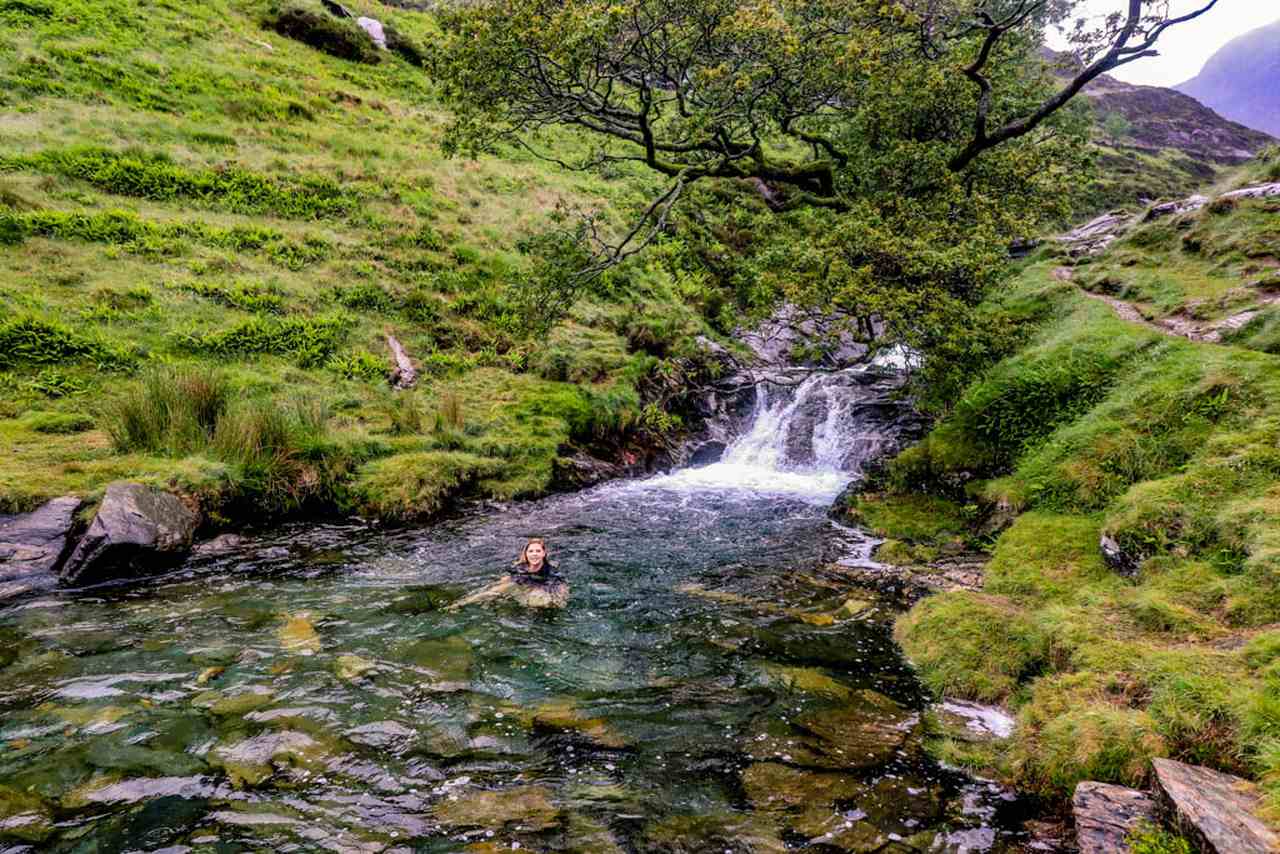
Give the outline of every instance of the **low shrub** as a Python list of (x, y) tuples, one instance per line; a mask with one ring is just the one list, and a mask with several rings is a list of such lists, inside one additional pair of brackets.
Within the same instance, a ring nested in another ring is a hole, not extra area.
[(367, 64), (378, 64), (381, 60), (381, 56), (367, 33), (350, 21), (340, 20), (322, 13), (296, 7), (286, 8), (264, 21), (264, 26), (283, 36), (300, 42), (336, 58)]
[(238, 226), (222, 229), (199, 222), (177, 223), (158, 223), (146, 220), (129, 211), (114, 210), (97, 213), (46, 211), (23, 213), (0, 211), (0, 245), (17, 245), (32, 237), (85, 241), (119, 246), (130, 253), (148, 257), (171, 257), (185, 254), (188, 242), (239, 252), (255, 252), (263, 254), (274, 264), (295, 271), (328, 258), (332, 253), (332, 246), (322, 238), (307, 236), (300, 241), (288, 237), (277, 230), (262, 227)]
[(225, 306), (253, 313), (272, 314), (282, 314), (284, 307), (284, 299), (278, 288), (260, 283), (241, 283), (225, 285), (195, 281), (178, 284), (177, 288), (203, 297)]
[(100, 370), (121, 371), (132, 369), (137, 357), (122, 348), (98, 339), (80, 334), (63, 325), (28, 316), (0, 323), (0, 370), (24, 364), (46, 364), (70, 362), (90, 362)]
[(325, 364), (326, 368), (349, 380), (360, 380), (368, 382), (387, 381), (389, 369), (386, 360), (366, 350), (357, 349), (332, 356)]
[(343, 450), (333, 445), (328, 433), (329, 410), (317, 400), (305, 396), (284, 399), (255, 399), (231, 407), (217, 421), (211, 443), (214, 456), (237, 466), (241, 489), (259, 506), (271, 512), (286, 512), (297, 509), (312, 500), (330, 500), (352, 462)]
[(175, 346), (188, 352), (224, 356), (244, 356), (254, 354), (270, 354), (293, 355), (306, 367), (323, 364), (340, 346), (352, 324), (351, 319), (341, 314), (314, 318), (293, 318), (255, 317), (225, 329), (204, 332), (193, 330), (173, 334)]

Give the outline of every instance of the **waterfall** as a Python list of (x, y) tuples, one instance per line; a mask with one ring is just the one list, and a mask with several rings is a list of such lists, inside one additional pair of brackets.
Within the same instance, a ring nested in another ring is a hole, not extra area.
[(909, 403), (899, 397), (905, 374), (899, 364), (886, 361), (836, 372), (780, 375), (757, 384), (753, 411), (738, 436), (730, 442), (717, 462), (665, 476), (669, 485), (694, 488), (737, 487), (762, 492), (789, 493), (819, 501), (830, 501), (845, 484), (859, 476), (867, 462), (895, 451), (917, 433), (921, 421)]

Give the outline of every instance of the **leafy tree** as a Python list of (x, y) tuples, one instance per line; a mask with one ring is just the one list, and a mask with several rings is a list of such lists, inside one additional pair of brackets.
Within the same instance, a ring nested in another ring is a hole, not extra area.
[[(927, 348), (934, 338), (963, 334), (968, 311), (1001, 276), (1009, 243), (1064, 213), (1067, 186), (1078, 179), (1086, 159), (1084, 115), (1066, 106), (1092, 78), (1150, 53), (1165, 29), (1206, 12), (1217, 0), (1189, 15), (1170, 17), (1167, 0), (1122, 0), (1125, 8), (1096, 22), (1072, 18), (1082, 0), (483, 0), (442, 13), (445, 36), (436, 67), (456, 114), (445, 141), (451, 151), (473, 153), (510, 143), (576, 170), (618, 162), (639, 162), (667, 182), (619, 242), (592, 241), (589, 261), (563, 284), (591, 279), (664, 232), (673, 209), (695, 184), (733, 181), (786, 220), (787, 242), (761, 254), (761, 270), (782, 297), (841, 322), (823, 327), (867, 344), (901, 341)], [(1050, 26), (1070, 27), (1076, 65), (1065, 82), (1042, 59), (1043, 32)], [(588, 156), (575, 159), (543, 148), (543, 130), (552, 126), (580, 128), (598, 143)]]

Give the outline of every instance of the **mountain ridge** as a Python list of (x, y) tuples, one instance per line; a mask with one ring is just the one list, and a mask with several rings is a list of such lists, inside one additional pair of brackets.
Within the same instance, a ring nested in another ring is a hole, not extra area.
[(1198, 75), (1172, 88), (1200, 101), (1229, 119), (1275, 136), (1280, 135), (1280, 75), (1280, 18), (1276, 21), (1233, 39), (1210, 58)]

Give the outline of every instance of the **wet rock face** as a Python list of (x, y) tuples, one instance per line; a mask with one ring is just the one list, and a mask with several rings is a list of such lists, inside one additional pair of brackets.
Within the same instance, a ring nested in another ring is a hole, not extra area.
[(1255, 785), (1238, 777), (1168, 759), (1155, 759), (1153, 763), (1158, 792), (1167, 810), (1181, 830), (1195, 838), (1203, 851), (1219, 854), (1273, 854), (1280, 849), (1280, 837), (1258, 815), (1262, 799)]
[(109, 485), (98, 513), (62, 569), (61, 576), (64, 583), (83, 585), (108, 580), (134, 577), (174, 565), (190, 550), (198, 517), (175, 496), (134, 483), (119, 482)]
[(53, 587), (57, 580), (56, 572), (72, 546), (70, 537), (75, 521), (75, 514), (82, 502), (73, 495), (51, 500), (32, 513), (8, 517), (0, 517), (0, 601), (25, 592)]
[(825, 422), (829, 415), (830, 403), (827, 392), (823, 389), (799, 402), (788, 425), (785, 448), (787, 461), (794, 465), (811, 465), (814, 461), (814, 436), (820, 425)]
[(1157, 820), (1156, 802), (1146, 793), (1124, 787), (1090, 781), (1077, 784), (1073, 799), (1073, 809), (1077, 833), (1077, 844), (1081, 854), (1127, 854), (1131, 850), (1126, 840), (1142, 823), (1155, 824)]

